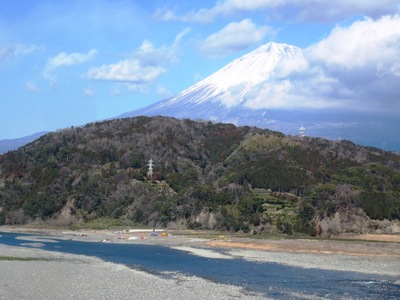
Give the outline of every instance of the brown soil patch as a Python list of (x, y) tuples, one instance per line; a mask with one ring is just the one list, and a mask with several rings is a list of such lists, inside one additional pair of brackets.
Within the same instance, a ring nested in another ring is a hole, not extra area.
[(345, 240), (309, 240), (305, 239), (287, 240), (254, 240), (242, 238), (241, 239), (221, 240), (206, 242), (207, 246), (213, 247), (234, 248), (256, 250), (264, 251), (281, 252), (307, 253), (318, 254), (333, 254), (366, 256), (398, 257), (400, 260), (400, 248), (397, 243), (383, 242), (371, 242), (367, 240), (363, 241)]
[(363, 240), (370, 241), (378, 241), (395, 242), (400, 243), (400, 235), (395, 235), (375, 234), (364, 234), (362, 235), (357, 235), (350, 237), (347, 238), (352, 239)]

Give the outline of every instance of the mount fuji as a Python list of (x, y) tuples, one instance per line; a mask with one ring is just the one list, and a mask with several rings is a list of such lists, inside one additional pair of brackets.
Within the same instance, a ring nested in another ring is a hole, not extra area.
[(321, 137), (333, 140), (342, 139), (347, 139), (359, 144), (392, 150), (400, 150), (400, 140), (393, 140), (397, 135), (397, 125), (398, 121), (386, 119), (382, 124), (382, 120), (368, 114), (351, 110), (336, 105), (329, 106), (329, 101), (325, 101), (325, 106), (321, 106), (320, 95), (308, 94), (310, 98), (286, 93), (294, 82), (306, 71), (309, 66), (302, 49), (289, 45), (270, 42), (235, 60), (213, 74), (176, 95), (140, 109), (122, 114), (118, 118), (130, 117), (142, 115), (149, 116), (161, 115), (182, 118), (210, 120), (215, 122), (232, 123), (238, 126), (248, 125), (280, 131), (286, 134), (298, 134), (300, 127), (306, 127), (306, 135)]

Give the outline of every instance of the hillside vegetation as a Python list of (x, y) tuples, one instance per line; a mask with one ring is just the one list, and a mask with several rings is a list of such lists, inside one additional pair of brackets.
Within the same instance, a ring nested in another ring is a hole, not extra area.
[[(345, 232), (392, 232), (397, 230), (396, 220), (400, 220), (400, 156), (394, 153), (356, 145), (348, 141), (332, 141), (316, 138), (299, 138), (253, 127), (237, 127), (233, 125), (160, 117), (136, 117), (88, 124), (83, 127), (75, 127), (48, 134), (19, 149), (0, 156), (0, 224), (22, 224), (37, 222), (66, 226), (102, 220), (115, 220), (117, 224), (135, 224), (139, 226), (165, 226), (171, 228), (213, 229), (259, 233), (284, 232), (288, 234), (299, 232), (315, 235), (327, 235)], [(148, 162), (152, 158), (154, 165), (152, 177), (148, 175)]]

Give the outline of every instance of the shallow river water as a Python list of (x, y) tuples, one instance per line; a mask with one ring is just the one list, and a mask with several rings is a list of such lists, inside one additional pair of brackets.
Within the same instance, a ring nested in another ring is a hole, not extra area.
[(400, 286), (395, 283), (396, 277), (350, 272), (333, 271), (317, 269), (308, 269), (286, 266), (281, 264), (253, 262), (240, 259), (219, 259), (197, 256), (187, 252), (161, 246), (130, 244), (122, 244), (81, 242), (61, 239), (49, 241), (43, 240), (38, 243), (31, 243), (20, 239), (21, 234), (0, 233), (0, 244), (25, 247), (41, 245), (41, 249), (97, 257), (106, 261), (124, 264), (131, 267), (147, 271), (160, 276), (167, 276), (178, 273), (187, 276), (196, 276), (220, 283), (242, 286), (249, 290), (264, 293), (268, 298), (283, 299), (400, 299)]

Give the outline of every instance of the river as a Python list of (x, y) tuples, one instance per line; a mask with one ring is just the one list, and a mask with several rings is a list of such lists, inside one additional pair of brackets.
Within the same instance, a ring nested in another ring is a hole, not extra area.
[(400, 286), (394, 283), (396, 279), (392, 276), (382, 276), (378, 275), (316, 269), (308, 269), (288, 266), (280, 264), (255, 262), (238, 259), (205, 258), (183, 251), (161, 246), (134, 244), (123, 244), (83, 242), (61, 239), (41, 240), (37, 243), (28, 243), (29, 236), (18, 234), (0, 233), (0, 244), (25, 247), (39, 246), (44, 250), (99, 257), (105, 261), (123, 264), (133, 268), (144, 270), (160, 276), (166, 277), (178, 273), (187, 276), (196, 276), (220, 283), (242, 286), (249, 290), (264, 293), (267, 297), (277, 299), (400, 299)]

